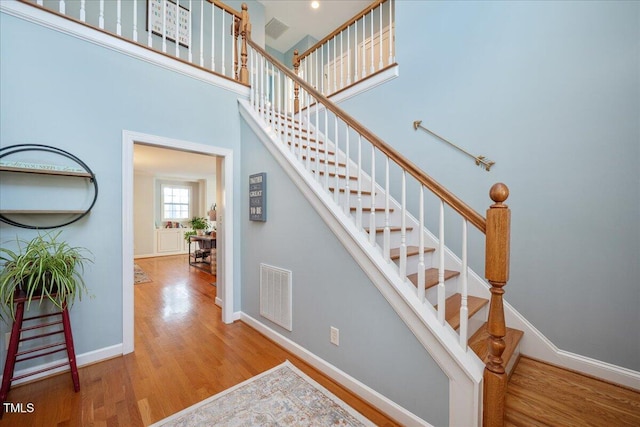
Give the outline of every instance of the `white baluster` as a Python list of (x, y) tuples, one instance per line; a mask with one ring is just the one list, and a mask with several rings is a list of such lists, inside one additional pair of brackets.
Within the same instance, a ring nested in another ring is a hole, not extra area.
[[(187, 32), (189, 41), (187, 49), (188, 53), (188, 58), (189, 64), (193, 62), (192, 50), (193, 40), (193, 29), (191, 15), (190, 11), (187, 16), (187, 21), (188, 25)], [(189, 11), (193, 10), (192, 0), (189, 0)], [(202, 29), (201, 32), (201, 39), (200, 41), (202, 46)], [(202, 12), (200, 15), (202, 20)], [(201, 58), (201, 65), (203, 61)], [(202, 54), (202, 47), (201, 52)]]
[(256, 111), (255, 98), (255, 72), (254, 57), (255, 53), (252, 47), (248, 47), (250, 48), (249, 53), (249, 60), (250, 80), (250, 104)]
[(362, 30), (362, 67), (361, 78), (363, 79), (367, 76), (366, 69), (366, 16), (363, 16), (362, 21), (363, 19)]
[(379, 10), (379, 61), (378, 68), (379, 70), (383, 68), (383, 15), (383, 5), (381, 2)]
[(121, 13), (121, 0), (117, 0), (116, 3), (116, 33), (119, 37), (120, 36), (122, 32)]
[(180, 0), (176, 0), (175, 7), (175, 18), (174, 16), (175, 22), (175, 56), (178, 57), (180, 56), (179, 44), (179, 24), (180, 26), (179, 17), (179, 10)]
[(277, 101), (278, 135), (279, 139), (282, 132), (287, 130), (284, 123), (284, 118), (282, 114), (283, 110), (282, 100), (283, 90), (283, 77), (281, 72), (278, 68), (278, 74), (277, 83), (278, 81), (277, 90)]
[(425, 300), (425, 270), (424, 247), (424, 186), (420, 184), (419, 203), (419, 249), (417, 291), (418, 299), (422, 304)]
[(356, 217), (356, 227), (360, 230), (362, 227), (362, 136), (358, 133), (358, 143), (357, 166), (358, 177), (357, 184), (357, 194)]
[(153, 43), (152, 42), (152, 30), (151, 26), (152, 18), (152, 9), (151, 4), (148, 4), (147, 11), (147, 22), (149, 23), (149, 27), (147, 33), (147, 46), (151, 48)]
[[(260, 57), (260, 109), (259, 113), (266, 122), (265, 106), (266, 108), (265, 101), (265, 80), (264, 82), (265, 76), (265, 59), (261, 54)], [(224, 63), (224, 57), (223, 55), (223, 65)]]
[[(80, 18), (81, 22), (86, 22), (86, 8), (85, 6), (86, 0), (81, 0), (80, 5)], [(135, 19), (134, 21), (134, 26), (135, 24)], [(37, 3), (40, 4), (40, 3), (41, 2)]]
[(338, 77), (337, 79), (337, 74), (336, 59), (337, 61), (336, 50), (337, 38), (335, 35), (333, 38), (333, 74), (334, 78), (333, 79), (333, 93), (337, 92), (337, 83)]
[[(211, 70), (215, 72), (215, 10), (216, 8), (212, 3), (211, 8)], [(252, 69), (252, 73), (255, 73), (256, 69)]]
[[(221, 73), (222, 75), (226, 75), (226, 71), (225, 66), (226, 62), (225, 53), (225, 13), (223, 10), (222, 13), (221, 36), (221, 58), (222, 64)], [(261, 56), (262, 60), (263, 62), (263, 58)]]
[(383, 235), (383, 241), (384, 259), (388, 262), (390, 262), (390, 196), (390, 182), (389, 178), (390, 170), (390, 161), (387, 155), (385, 163), (385, 219)]
[(371, 202), (370, 225), (370, 230), (369, 239), (371, 245), (375, 246), (376, 242), (375, 202), (375, 164), (375, 146), (371, 143)]
[[(325, 106), (324, 111), (324, 125), (325, 147), (325, 159), (324, 186), (328, 192), (329, 186), (329, 157), (328, 146), (329, 148), (328, 139), (328, 110)], [(337, 151), (334, 158), (337, 163)], [(335, 192), (338, 192), (338, 188), (335, 188)], [(334, 196), (335, 198), (335, 193)]]
[(349, 85), (351, 84), (351, 66), (350, 68), (351, 62), (351, 55), (350, 34), (350, 28), (352, 27), (348, 27), (347, 30), (347, 48), (348, 46), (347, 53), (347, 80), (346, 84)]
[[(320, 183), (320, 169), (319, 160), (321, 148), (320, 144), (319, 121), (319, 106), (320, 104), (318, 99), (314, 98), (315, 102), (315, 127), (316, 143), (315, 166), (315, 179)], [(317, 75), (317, 56), (316, 58), (316, 77)], [(324, 147), (326, 151), (326, 144), (325, 142)]]
[(388, 32), (389, 46), (389, 54), (388, 65), (392, 64), (394, 62), (393, 51), (394, 47), (393, 14), (392, 0), (388, 0), (389, 8), (389, 28)]
[(468, 306), (467, 302), (468, 292), (468, 271), (467, 264), (468, 266), (467, 251), (467, 221), (463, 217), (462, 226), (462, 257), (461, 288), (460, 326), (460, 346), (466, 351), (467, 346), (468, 324)]
[[(137, 17), (137, 0), (133, 0), (133, 41), (136, 42), (138, 41)], [(150, 29), (149, 32), (151, 31)]]
[[(311, 154), (311, 140), (310, 117), (310, 94), (305, 91), (305, 98), (307, 106), (306, 107), (306, 129), (307, 145), (306, 152), (307, 150), (306, 161), (306, 166), (307, 170), (311, 170), (310, 162)], [(301, 127), (302, 129), (302, 122)]]
[(238, 18), (234, 15), (230, 15), (231, 21), (231, 38), (230, 36), (231, 43), (231, 65), (230, 63), (231, 69), (231, 75), (232, 79), (236, 79), (237, 74), (238, 70), (236, 69), (237, 61), (236, 57), (238, 48), (237, 44), (237, 40), (235, 36), (235, 23)]
[(403, 282), (406, 278), (407, 264), (407, 256), (406, 233), (406, 218), (407, 214), (406, 195), (406, 172), (403, 168), (402, 175), (401, 202), (402, 204), (401, 232), (400, 257), (399, 272)]
[(358, 57), (359, 53), (358, 46), (358, 20), (355, 21), (354, 42), (354, 49), (353, 49), (355, 53), (354, 60), (354, 77), (353, 81), (356, 82), (358, 81)]
[(66, 5), (64, 0), (59, 0), (59, 11), (61, 14), (65, 14)]
[(339, 151), (338, 120), (338, 116), (334, 114), (334, 148), (336, 153), (335, 158), (334, 168), (335, 176), (335, 184), (336, 190), (334, 193), (334, 201), (339, 204), (339, 169), (338, 171), (339, 161), (338, 153)]
[(43, 6), (43, 0), (37, 0), (37, 3), (39, 6)]
[(322, 73), (321, 88), (320, 92), (326, 96), (325, 87), (325, 83), (324, 64), (324, 45), (320, 47), (321, 55), (321, 65)]
[(343, 37), (344, 29), (340, 34), (340, 86), (341, 90), (343, 88), (345, 83), (344, 80), (344, 66), (343, 45)]
[(370, 74), (372, 74), (375, 72), (374, 63), (374, 10), (371, 10), (370, 14), (371, 18), (371, 28), (370, 49)]
[(99, 28), (104, 29), (104, 0), (100, 0), (99, 7)]
[(348, 125), (346, 125), (345, 148), (345, 172), (346, 176), (345, 199), (345, 205), (344, 210), (347, 215), (350, 215), (350, 193), (351, 189), (350, 184), (350, 154), (349, 133), (350, 129)]
[[(166, 30), (167, 26), (166, 17), (166, 12), (167, 2), (163, 1), (162, 4), (162, 23), (163, 21), (162, 30), (162, 49), (163, 53), (166, 53), (167, 49), (166, 36)], [(101, 4), (102, 2), (104, 0), (101, 0)]]
[(442, 200), (440, 200), (439, 225), (439, 245), (438, 249), (439, 255), (438, 280), (438, 291), (437, 295), (438, 303), (438, 320), (443, 326), (445, 322), (445, 292), (446, 292), (444, 280), (444, 263), (445, 259), (444, 254), (444, 204)]
[(204, 0), (200, 0), (200, 66), (204, 68)]
[[(318, 91), (320, 87), (320, 83), (319, 79), (321, 74), (321, 66), (318, 62), (318, 53), (317, 48), (313, 53), (314, 57), (315, 69), (315, 81), (314, 88)], [(318, 100), (315, 101), (318, 102)]]

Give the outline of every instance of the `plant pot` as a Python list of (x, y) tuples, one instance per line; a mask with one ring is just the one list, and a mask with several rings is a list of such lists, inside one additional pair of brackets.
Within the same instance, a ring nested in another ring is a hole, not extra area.
[(196, 234), (199, 236), (203, 236), (204, 234), (204, 230), (198, 229), (197, 231), (196, 229)]

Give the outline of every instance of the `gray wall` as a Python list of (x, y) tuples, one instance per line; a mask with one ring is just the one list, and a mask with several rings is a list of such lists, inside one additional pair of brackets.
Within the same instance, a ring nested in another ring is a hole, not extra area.
[[(416, 2), (396, 2), (397, 60), (401, 67), (399, 79), (341, 104), (351, 114), (483, 214), (489, 205), (488, 190), (494, 182), (506, 182), (512, 191), (508, 203), (513, 210), (511, 275), (505, 299), (561, 349), (640, 371), (640, 334), (627, 332), (630, 325), (640, 325), (640, 167), (640, 63), (638, 41), (640, 37), (640, 2)], [(473, 152), (497, 161), (489, 174), (458, 152), (411, 126), (414, 120), (424, 120), (423, 124)], [(474, 261), (474, 268), (483, 275), (482, 259)], [(483, 252), (481, 243), (473, 248)]]
[[(238, 226), (242, 231), (242, 311), (273, 329), (429, 422), (439, 426), (448, 424), (448, 379), (360, 268), (247, 125), (242, 122), (242, 220)], [(293, 271), (293, 332), (287, 331), (259, 315), (259, 266), (261, 262)], [(248, 176), (260, 172), (267, 172), (267, 219), (265, 223), (248, 221)], [(340, 346), (336, 347), (329, 341), (331, 325), (340, 329)]]
[[(97, 202), (91, 213), (82, 220), (63, 229), (62, 234), (71, 244), (85, 246), (95, 254), (95, 263), (86, 270), (85, 279), (95, 298), (85, 298), (74, 306), (71, 313), (76, 350), (79, 354), (122, 343), (122, 284), (120, 280), (122, 269), (121, 231), (122, 215), (122, 129), (234, 149), (235, 171), (240, 169), (239, 143), (240, 139), (239, 117), (236, 106), (238, 95), (174, 72), (4, 14), (0, 14), (0, 94), (0, 145), (5, 146), (27, 142), (52, 145), (73, 153), (89, 165), (96, 174), (100, 188)], [(0, 241), (4, 242), (18, 235), (28, 239), (35, 233), (2, 224), (0, 228)], [(236, 294), (240, 294), (241, 273), (239, 261), (234, 267)], [(240, 258), (239, 233), (234, 242), (236, 261)], [(240, 194), (240, 179), (231, 191), (236, 199)], [(238, 209), (234, 221), (239, 224), (240, 214)], [(235, 310), (241, 306), (238, 297)], [(4, 346), (0, 357), (4, 362)]]

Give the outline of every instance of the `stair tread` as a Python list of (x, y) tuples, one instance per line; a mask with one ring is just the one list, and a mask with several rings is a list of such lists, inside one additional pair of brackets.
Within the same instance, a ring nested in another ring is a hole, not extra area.
[[(439, 271), (437, 268), (429, 268), (425, 270), (425, 289), (428, 289), (438, 284), (439, 283), (439, 279), (438, 275)], [(454, 277), (458, 276), (460, 274), (458, 271), (446, 270), (445, 268), (444, 275), (444, 279), (445, 281)], [(418, 273), (415, 273), (407, 276), (407, 277), (416, 287), (418, 283)], [(432, 248), (428, 248), (428, 249), (436, 250)], [(446, 305), (444, 309), (447, 309)]]
[[(335, 165), (337, 161), (333, 160), (329, 160), (327, 161), (326, 159), (318, 158), (318, 163), (323, 164), (327, 163), (327, 164), (331, 165)], [(312, 164), (316, 162), (316, 158), (314, 157), (310, 157), (309, 160)], [(346, 167), (346, 163), (338, 162), (338, 167)], [(307, 156), (303, 155), (303, 160), (305, 160), (306, 162)]]
[[(460, 327), (460, 316), (461, 294), (457, 293), (447, 298), (445, 302), (445, 316), (446, 320), (455, 331)], [(467, 299), (468, 317), (470, 318), (482, 308), (489, 303), (488, 299), (468, 295)], [(437, 309), (437, 304), (435, 308)]]
[[(378, 212), (384, 212), (386, 208), (382, 207), (375, 207), (375, 211)], [(372, 210), (371, 207), (362, 207), (362, 211), (364, 212), (365, 211), (369, 212)], [(357, 207), (352, 207), (351, 206), (350, 211), (353, 212), (357, 211)], [(390, 208), (389, 211), (392, 212), (393, 212), (393, 208)]]
[[(403, 229), (399, 226), (392, 226), (394, 227), (389, 227), (391, 232), (395, 232), (400, 231)], [(376, 233), (380, 233), (384, 232), (385, 227), (378, 227), (375, 229)], [(412, 227), (406, 227), (406, 231), (410, 231), (414, 228)], [(368, 234), (370, 232), (370, 228), (365, 228)]]
[[(486, 364), (488, 360), (488, 341), (489, 335), (487, 322), (468, 340), (469, 346), (480, 358)], [(505, 337), (503, 338), (505, 343), (505, 349), (502, 355), (504, 366), (507, 366), (519, 343), (524, 334), (523, 331), (507, 327)]]
[[(360, 194), (363, 195), (371, 195), (371, 192), (369, 191), (360, 191)], [(350, 194), (358, 194), (358, 190), (356, 189), (350, 189)], [(332, 192), (336, 191), (335, 190), (335, 187), (329, 187), (329, 191)], [(339, 192), (344, 193), (345, 191), (345, 189), (343, 188), (339, 188)]]
[[(357, 180), (359, 176), (355, 176), (351, 175), (349, 177), (350, 180)], [(346, 174), (340, 173), (338, 173), (338, 177), (341, 178), (346, 178)], [(329, 176), (331, 177), (335, 177), (337, 173), (333, 172), (329, 172)], [(326, 171), (322, 171), (322, 170), (318, 172), (320, 175), (324, 175)], [(315, 173), (315, 170), (312, 169), (311, 172)]]
[[(407, 257), (420, 254), (419, 253), (419, 247), (417, 246), (407, 246)], [(400, 248), (392, 248), (390, 251), (390, 257), (392, 260), (399, 259), (400, 257)], [(427, 253), (434, 252), (436, 248), (428, 247), (424, 247), (422, 252)]]
[[(308, 146), (310, 151), (315, 151), (319, 153), (325, 153), (329, 155), (335, 155), (335, 152), (331, 151), (328, 151), (323, 148), (319, 148), (312, 146), (302, 145), (298, 143), (293, 144), (295, 147), (299, 147), (299, 145), (302, 149), (306, 150)], [(289, 145), (293, 145), (291, 141), (287, 141), (288, 146)]]

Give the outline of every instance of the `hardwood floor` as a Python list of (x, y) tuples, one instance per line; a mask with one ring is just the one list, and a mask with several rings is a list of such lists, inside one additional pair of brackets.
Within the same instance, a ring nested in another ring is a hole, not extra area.
[(543, 426), (609, 427), (640, 426), (640, 392), (616, 386), (612, 384), (546, 364), (523, 356), (512, 375), (508, 385), (506, 404), (506, 426), (520, 426), (524, 427)]
[(221, 322), (221, 309), (215, 305), (216, 287), (211, 285), (215, 277), (188, 265), (186, 255), (135, 260), (153, 281), (135, 285), (135, 353), (80, 368), (81, 391), (74, 394), (69, 373), (14, 387), (9, 391), (9, 402), (33, 403), (33, 413), (6, 413), (0, 423), (1, 427), (18, 426), (141, 426), (153, 423), (279, 364), (288, 359), (299, 368), (378, 425), (395, 427), (395, 422), (373, 408), (242, 322), (226, 325)]

